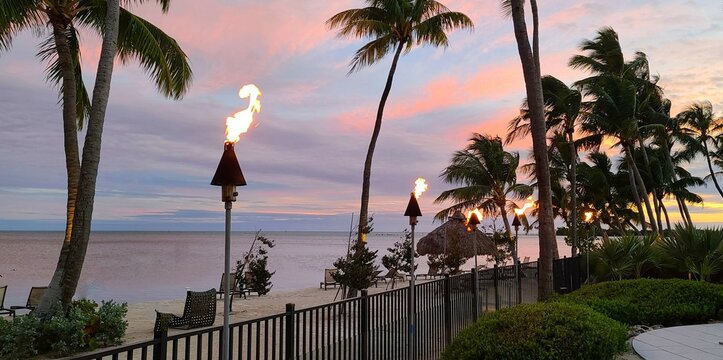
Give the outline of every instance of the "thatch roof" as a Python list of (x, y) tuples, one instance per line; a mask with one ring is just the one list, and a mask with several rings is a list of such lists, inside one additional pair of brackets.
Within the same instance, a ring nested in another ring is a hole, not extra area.
[[(449, 220), (420, 239), (417, 245), (417, 251), (420, 255), (449, 253), (458, 253), (468, 257), (474, 256), (474, 246), (472, 242), (472, 235), (466, 231), (465, 218), (461, 212), (456, 212)], [(486, 234), (481, 231), (476, 229), (477, 255), (493, 255), (495, 248), (494, 243)]]

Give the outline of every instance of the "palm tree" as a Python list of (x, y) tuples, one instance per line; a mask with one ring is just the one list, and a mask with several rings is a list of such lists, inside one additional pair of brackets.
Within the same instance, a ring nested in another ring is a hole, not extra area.
[(583, 55), (574, 55), (568, 63), (573, 68), (587, 70), (593, 74), (588, 78), (578, 81), (575, 85), (584, 89), (586, 94), (594, 99), (589, 104), (591, 109), (582, 128), (592, 133), (599, 133), (617, 139), (630, 167), (630, 179), (632, 187), (636, 189), (635, 198), (643, 230), (646, 226), (642, 205), (644, 204), (652, 230), (656, 233), (658, 227), (643, 180), (638, 167), (633, 158), (636, 143), (643, 146), (638, 117), (643, 107), (639, 99), (649, 94), (647, 85), (640, 85), (650, 81), (646, 55), (638, 52), (632, 61), (625, 62), (617, 33), (611, 28), (607, 27), (598, 31), (597, 37), (593, 40), (584, 40), (579, 49), (587, 53)]
[[(575, 133), (584, 113), (582, 106), (582, 95), (578, 90), (568, 87), (565, 83), (550, 75), (542, 76), (541, 81), (545, 106), (545, 120), (548, 133), (557, 133), (564, 134), (569, 153), (574, 155), (574, 160), (569, 162), (568, 180), (570, 184), (569, 218), (567, 222), (572, 234), (572, 256), (576, 256), (577, 250), (577, 194), (576, 169), (578, 158), (578, 154), (575, 142)], [(509, 122), (506, 143), (510, 143), (515, 140), (530, 135), (529, 112), (525, 103), (519, 116)]]
[[(98, 34), (103, 34), (106, 5), (104, 0), (0, 0), (0, 51), (9, 50), (16, 35), (24, 30), (31, 29), (46, 37), (40, 46), (39, 57), (48, 62), (47, 79), (58, 86), (62, 100), (64, 141), (68, 182), (65, 243), (70, 241), (80, 168), (77, 132), (89, 115), (90, 101), (82, 79), (80, 64), (80, 51), (77, 27), (86, 27), (96, 30)], [(186, 56), (173, 39), (145, 20), (121, 8), (119, 18), (118, 56), (123, 63), (137, 58), (164, 95), (179, 100), (189, 87), (192, 75)], [(168, 10), (170, 0), (158, 0), (164, 12)], [(142, 3), (149, 0), (132, 1), (122, 0), (122, 3)]]
[(504, 223), (507, 236), (512, 234), (507, 212), (511, 208), (516, 208), (515, 200), (524, 200), (532, 194), (533, 190), (531, 186), (517, 182), (517, 170), (519, 163), (519, 154), (504, 151), (501, 138), (485, 135), (475, 134), (470, 140), (470, 144), (463, 150), (455, 152), (448, 167), (443, 170), (441, 177), (448, 183), (462, 186), (444, 191), (435, 199), (435, 203), (441, 203), (452, 200), (455, 204), (436, 214), (435, 219), (444, 220), (457, 211), (464, 211), (477, 208), (485, 215), (500, 215)]
[(709, 143), (714, 142), (717, 134), (723, 126), (723, 118), (716, 118), (710, 102), (704, 101), (705, 102), (694, 103), (690, 105), (676, 117), (682, 121), (685, 133), (685, 143), (694, 152), (704, 155), (709, 169), (710, 175), (705, 178), (712, 180), (721, 197), (723, 197), (723, 191), (720, 186), (716, 177), (716, 173), (712, 167), (711, 158), (712, 151), (709, 147)]
[(533, 23), (532, 47), (531, 48), (525, 18), (524, 0), (502, 0), (503, 7), (512, 18), (515, 37), (520, 58), (526, 87), (527, 102), (530, 114), (530, 128), (533, 145), (533, 151), (538, 179), (538, 207), (539, 241), (540, 252), (538, 266), (538, 299), (545, 299), (553, 295), (552, 266), (556, 241), (552, 204), (552, 189), (548, 166), (545, 120), (544, 115), (544, 104), (541, 81), (541, 75), (539, 55), (539, 31), (538, 10), (536, 0), (530, 0)]
[[(39, 57), (48, 62), (47, 79), (54, 84), (58, 84), (62, 98), (64, 143), (68, 181), (68, 193), (66, 219), (66, 230), (63, 245), (56, 270), (40, 310), (44, 312), (62, 299), (64, 303), (69, 302), (74, 294), (77, 283), (61, 290), (59, 284), (66, 278), (65, 271), (68, 264), (82, 268), (83, 259), (70, 257), (79, 187), (82, 170), (78, 145), (77, 130), (83, 126), (83, 122), (91, 117), (91, 103), (82, 80), (78, 32), (78, 26), (89, 28), (104, 36), (108, 28), (107, 20), (108, 2), (101, 0), (0, 0), (0, 51), (9, 49), (15, 36), (23, 30), (30, 29), (41, 35), (47, 35), (40, 48)], [(180, 99), (189, 87), (192, 75), (187, 58), (174, 39), (147, 21), (119, 7), (118, 12), (118, 32), (112, 39), (116, 44), (112, 54), (124, 63), (136, 58), (155, 83), (161, 93), (173, 99)], [(164, 12), (168, 10), (169, 0), (159, 0)], [(121, 0), (124, 4), (141, 3), (146, 1)]]
[(367, 7), (343, 11), (331, 17), (326, 23), (332, 29), (339, 29), (339, 37), (369, 38), (373, 39), (358, 50), (351, 61), (349, 74), (378, 62), (391, 52), (395, 53), (378, 108), (375, 122), (364, 165), (360, 212), (359, 219), (358, 243), (363, 244), (368, 222), (368, 208), (372, 159), (382, 122), (384, 108), (390, 92), (398, 61), (402, 51), (409, 52), (414, 46), (427, 45), (447, 47), (448, 43), (447, 33), (456, 29), (473, 29), (473, 22), (461, 12), (453, 12), (439, 2), (432, 0), (365, 0)]
[(657, 245), (661, 255), (663, 264), (698, 280), (709, 281), (711, 276), (723, 271), (723, 229), (718, 228), (708, 229), (697, 229), (691, 226), (682, 226), (678, 223), (668, 237), (661, 238)]

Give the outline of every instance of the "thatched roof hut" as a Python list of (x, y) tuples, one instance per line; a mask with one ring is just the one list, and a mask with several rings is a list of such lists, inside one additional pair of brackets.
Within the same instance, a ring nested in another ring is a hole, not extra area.
[[(474, 246), (472, 242), (472, 235), (467, 232), (465, 224), (465, 218), (461, 212), (457, 212), (450, 217), (448, 221), (438, 227), (420, 239), (417, 245), (417, 252), (421, 255), (451, 253), (456, 253), (469, 257), (474, 257)], [(495, 246), (492, 240), (484, 233), (477, 229), (475, 238), (477, 243), (477, 255), (492, 255), (495, 251)]]

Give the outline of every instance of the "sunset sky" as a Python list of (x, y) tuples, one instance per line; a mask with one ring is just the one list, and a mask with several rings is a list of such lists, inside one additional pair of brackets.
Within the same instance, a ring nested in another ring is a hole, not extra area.
[[(236, 96), (241, 84), (256, 83), (263, 92), (257, 126), (244, 135), (235, 148), (249, 186), (241, 188), (234, 207), (234, 230), (347, 230), (352, 212), (358, 212), (363, 162), (378, 102), (392, 57), (347, 77), (349, 59), (365, 41), (340, 39), (326, 27), (325, 20), (341, 10), (364, 6), (361, 0), (225, 0), (175, 1), (165, 16), (154, 2), (131, 9), (175, 37), (189, 56), (195, 76), (191, 90), (181, 102), (164, 99), (136, 63), (116, 67), (106, 119), (94, 217), (94, 230), (223, 230), (223, 210), (219, 188), (209, 185), (223, 148), (225, 118), (248, 105)], [(407, 223), (402, 214), (416, 177), (426, 177), (430, 190), (421, 197), (420, 231), (433, 229), (432, 216), (443, 207), (432, 202), (440, 192), (450, 187), (437, 178), (455, 150), (462, 149), (473, 132), (504, 135), (507, 121), (516, 115), (524, 95), (524, 84), (510, 19), (503, 17), (497, 1), (445, 0), (444, 4), (471, 17), (477, 29), (452, 33), (448, 49), (418, 48), (400, 59), (374, 159), (370, 211), (375, 214), (377, 231), (401, 231)], [(723, 8), (719, 0), (575, 1), (553, 0), (540, 2), (542, 72), (570, 83), (586, 75), (565, 65), (583, 39), (592, 38), (603, 25), (615, 28), (628, 58), (636, 51), (644, 51), (676, 113), (692, 101), (709, 100), (719, 114), (723, 108)], [(63, 230), (66, 190), (61, 114), (56, 89), (44, 80), (44, 66), (35, 55), (40, 39), (28, 31), (17, 38), (11, 50), (0, 55), (0, 230)], [(694, 189), (705, 198), (705, 208), (692, 207), (696, 223), (723, 223), (723, 202), (713, 186)], [(82, 50), (85, 84), (91, 89), (101, 41), (91, 33), (84, 33)], [(510, 145), (510, 150), (520, 151), (525, 162), (532, 143), (527, 139)], [(703, 160), (689, 166), (698, 177), (707, 174)], [(676, 209), (670, 209), (674, 220), (679, 218)]]

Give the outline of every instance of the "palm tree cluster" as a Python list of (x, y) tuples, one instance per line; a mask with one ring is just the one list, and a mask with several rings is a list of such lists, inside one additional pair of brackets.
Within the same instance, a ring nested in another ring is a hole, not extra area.
[[(542, 76), (542, 83), (548, 139), (548, 151), (554, 213), (571, 231), (573, 256), (577, 249), (577, 229), (582, 219), (581, 212), (592, 212), (597, 226), (604, 224), (615, 231), (661, 234), (672, 227), (666, 203), (669, 199), (676, 202), (683, 225), (693, 226), (688, 204), (702, 204), (702, 197), (692, 192), (690, 187), (705, 185), (705, 180), (691, 174), (684, 167), (701, 155), (707, 160), (709, 175), (704, 179), (712, 181), (723, 198), (716, 176), (722, 167), (723, 143), (723, 119), (717, 118), (709, 102), (693, 103), (676, 116), (670, 116), (671, 101), (665, 97), (657, 76), (651, 75), (647, 55), (638, 51), (626, 62), (617, 34), (611, 27), (600, 29), (594, 39), (583, 41), (580, 47), (582, 53), (572, 57), (568, 63), (572, 68), (585, 70), (590, 76), (569, 85), (550, 75)], [(525, 100), (518, 116), (509, 122), (506, 144), (530, 134), (529, 111)], [(520, 168), (535, 178), (535, 167), (527, 165)], [(608, 151), (602, 148), (603, 143), (612, 145)]]

